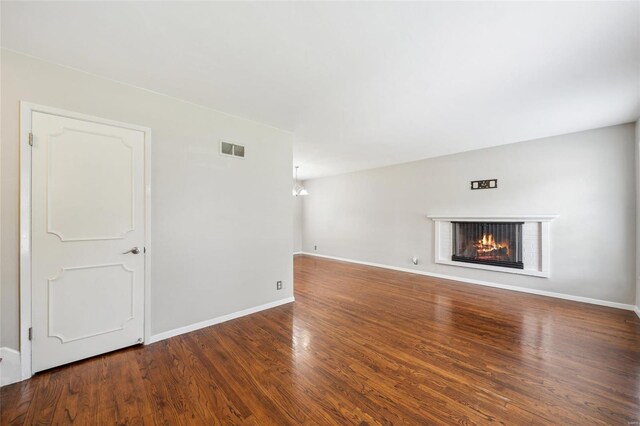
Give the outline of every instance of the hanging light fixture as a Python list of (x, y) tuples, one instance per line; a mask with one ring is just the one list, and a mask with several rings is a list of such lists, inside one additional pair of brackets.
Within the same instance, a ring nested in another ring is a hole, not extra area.
[(303, 196), (308, 195), (308, 191), (305, 189), (303, 185), (298, 182), (298, 178), (297, 175), (299, 166), (295, 166), (295, 179), (294, 186), (292, 192), (293, 196)]

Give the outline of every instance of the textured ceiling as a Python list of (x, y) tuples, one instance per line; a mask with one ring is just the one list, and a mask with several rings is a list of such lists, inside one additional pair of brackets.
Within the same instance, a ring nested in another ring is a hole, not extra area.
[(2, 2), (1, 42), (3, 47), (289, 130), (295, 133), (295, 163), (300, 165), (301, 178), (316, 177), (628, 122), (638, 119), (640, 103), (640, 2), (527, 2), (375, 3), (297, 2), (286, 3), (135, 2)]

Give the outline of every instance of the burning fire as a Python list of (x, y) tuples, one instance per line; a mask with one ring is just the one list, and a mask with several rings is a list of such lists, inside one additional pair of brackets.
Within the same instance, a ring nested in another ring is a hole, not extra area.
[(492, 234), (483, 234), (482, 239), (478, 240), (474, 245), (477, 253), (479, 257), (509, 256), (509, 245), (504, 242), (499, 243), (495, 241)]

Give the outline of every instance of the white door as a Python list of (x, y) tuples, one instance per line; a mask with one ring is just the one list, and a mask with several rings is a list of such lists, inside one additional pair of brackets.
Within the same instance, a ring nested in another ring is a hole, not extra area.
[(144, 132), (135, 130), (39, 112), (32, 112), (32, 253), (32, 372), (39, 371), (142, 342), (144, 325), (144, 266), (145, 258)]

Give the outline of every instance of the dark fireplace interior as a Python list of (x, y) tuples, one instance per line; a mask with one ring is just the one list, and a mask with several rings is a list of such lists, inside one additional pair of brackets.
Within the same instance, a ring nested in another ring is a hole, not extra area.
[(523, 222), (452, 222), (453, 228), (453, 251), (452, 260), (457, 261), (523, 269), (522, 254), (522, 228)]

